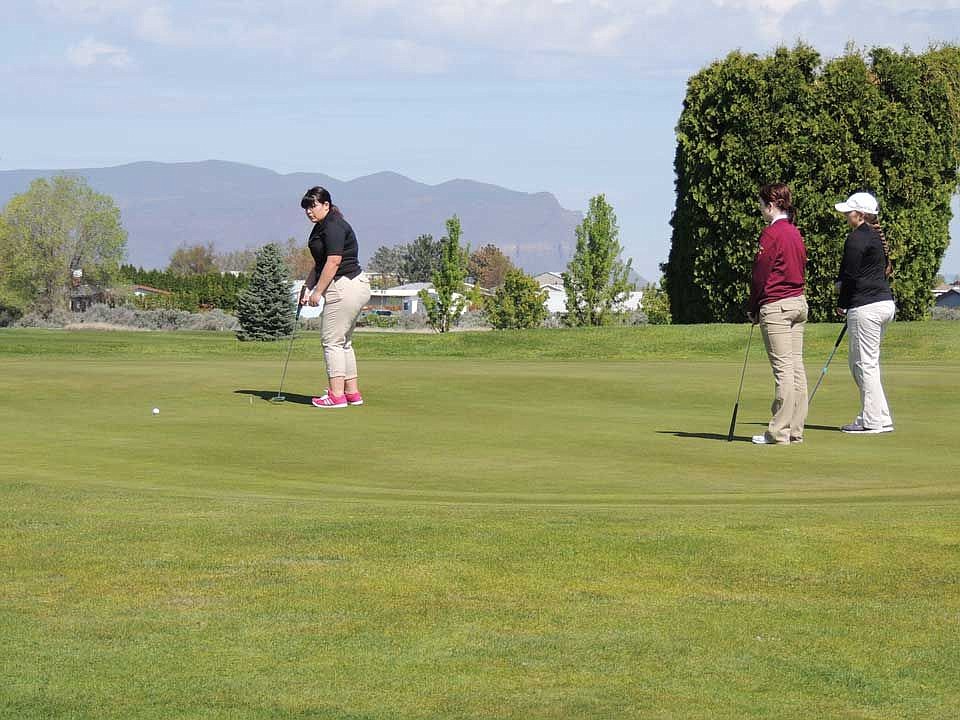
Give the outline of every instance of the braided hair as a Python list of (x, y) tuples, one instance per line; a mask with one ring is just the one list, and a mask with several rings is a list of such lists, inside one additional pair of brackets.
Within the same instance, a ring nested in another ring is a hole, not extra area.
[(871, 214), (863, 213), (864, 221), (876, 231), (881, 240), (886, 262), (884, 272), (886, 278), (890, 278), (893, 274), (893, 268), (892, 264), (890, 244), (880, 223), (876, 214)]

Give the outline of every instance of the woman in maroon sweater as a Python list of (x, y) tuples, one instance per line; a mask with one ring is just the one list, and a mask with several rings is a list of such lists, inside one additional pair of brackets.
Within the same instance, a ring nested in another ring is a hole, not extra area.
[(754, 324), (759, 323), (775, 380), (775, 397), (771, 407), (772, 417), (764, 434), (752, 437), (755, 444), (786, 444), (802, 442), (804, 425), (807, 412), (807, 387), (803, 356), (803, 334), (808, 312), (804, 291), (806, 251), (802, 236), (793, 223), (795, 215), (790, 189), (784, 183), (763, 185), (759, 193), (760, 212), (768, 224), (761, 234), (757, 254), (754, 262), (748, 316)]

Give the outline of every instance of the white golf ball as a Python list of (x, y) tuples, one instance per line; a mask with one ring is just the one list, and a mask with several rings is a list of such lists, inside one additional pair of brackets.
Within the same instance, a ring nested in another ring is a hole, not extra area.
[(160, 412), (159, 408), (155, 407), (154, 407), (152, 411), (153, 416), (154, 415), (158, 415)]

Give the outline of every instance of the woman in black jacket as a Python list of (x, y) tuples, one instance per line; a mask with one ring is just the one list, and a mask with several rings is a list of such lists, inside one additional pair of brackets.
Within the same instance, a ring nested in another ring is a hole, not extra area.
[(870, 193), (860, 192), (852, 195), (844, 202), (835, 205), (836, 210), (846, 215), (847, 221), (852, 229), (845, 242), (842, 262), (837, 280), (839, 295), (838, 306), (846, 318), (849, 341), (849, 363), (852, 375), (860, 391), (861, 409), (855, 420), (841, 428), (844, 433), (867, 434), (889, 432), (895, 429), (881, 381), (880, 360), (880, 346), (887, 325), (894, 319), (896, 308), (888, 279), (893, 272), (887, 242), (878, 220), (878, 203)]

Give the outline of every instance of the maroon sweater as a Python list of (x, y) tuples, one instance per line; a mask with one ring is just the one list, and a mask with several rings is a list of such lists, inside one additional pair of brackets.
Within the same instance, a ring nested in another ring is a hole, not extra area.
[(806, 251), (803, 239), (797, 228), (786, 219), (779, 219), (764, 229), (760, 237), (760, 243), (753, 267), (749, 310), (755, 317), (762, 306), (768, 303), (803, 295), (806, 258)]

